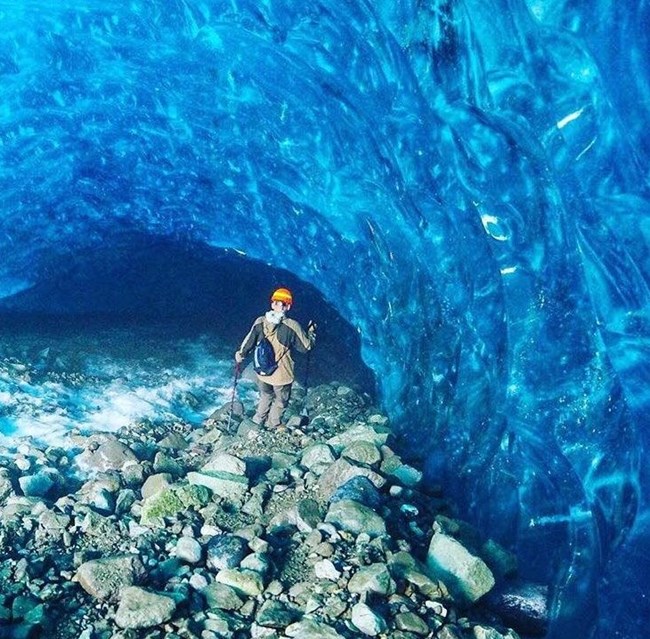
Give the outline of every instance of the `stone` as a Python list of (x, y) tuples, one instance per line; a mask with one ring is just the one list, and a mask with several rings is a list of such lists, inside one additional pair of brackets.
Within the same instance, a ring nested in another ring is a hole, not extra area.
[(505, 584), (489, 594), (486, 599), (487, 606), (501, 617), (506, 624), (523, 635), (542, 636), (546, 634), (549, 622), (548, 599), (548, 587), (544, 585), (525, 582), (516, 582)]
[(295, 524), (299, 531), (307, 533), (315, 529), (322, 520), (322, 516), (320, 506), (314, 499), (309, 498), (299, 500), (295, 507)]
[(350, 500), (341, 500), (330, 505), (329, 509), (325, 518), (325, 522), (334, 524), (337, 528), (351, 533), (357, 535), (363, 532), (367, 533), (370, 537), (378, 537), (386, 534), (386, 526), (384, 520), (371, 509), (357, 502)]
[(390, 574), (386, 565), (381, 563), (376, 563), (360, 567), (348, 582), (348, 590), (353, 593), (363, 594), (372, 593), (376, 593), (385, 596), (395, 592), (395, 583)]
[(217, 574), (215, 578), (217, 582), (225, 584), (233, 588), (237, 593), (252, 597), (255, 597), (262, 594), (264, 587), (262, 578), (258, 573), (251, 570), (230, 568), (221, 570)]
[(201, 593), (204, 597), (209, 608), (215, 608), (225, 610), (239, 610), (244, 603), (234, 588), (225, 584), (217, 582), (213, 582), (203, 589)]
[(202, 485), (174, 484), (168, 488), (144, 500), (142, 505), (141, 516), (141, 525), (163, 526), (165, 517), (173, 517), (178, 513), (193, 509), (198, 509), (208, 504), (211, 498), (210, 491)]
[(246, 473), (246, 462), (234, 455), (222, 452), (218, 452), (210, 458), (206, 464), (201, 467), (201, 472), (221, 472), (239, 476), (244, 476)]
[(187, 474), (187, 479), (191, 484), (203, 486), (207, 487), (216, 495), (227, 500), (234, 501), (238, 501), (242, 499), (247, 492), (249, 487), (249, 481), (245, 476), (219, 471), (205, 471), (198, 472), (192, 471)]
[(373, 483), (376, 488), (381, 488), (385, 485), (386, 481), (381, 475), (370, 469), (354, 465), (344, 459), (339, 459), (326, 469), (318, 479), (318, 485), (320, 492), (324, 498), (329, 500), (338, 488), (354, 477), (359, 476), (365, 476)]
[(380, 508), (383, 504), (383, 500), (381, 495), (373, 483), (367, 477), (359, 475), (351, 478), (338, 488), (335, 491), (330, 498), (330, 503), (343, 500), (353, 500), (358, 502), (375, 510)]
[(384, 618), (375, 612), (367, 605), (363, 603), (357, 603), (352, 607), (351, 616), (352, 623), (359, 631), (368, 636), (377, 636), (387, 630), (387, 624)]
[(129, 586), (122, 591), (119, 604), (115, 616), (115, 623), (121, 628), (126, 629), (147, 628), (163, 624), (171, 619), (176, 609), (176, 601), (171, 597), (164, 594), (149, 591), (136, 586)]
[(379, 447), (386, 443), (389, 435), (389, 431), (379, 432), (379, 428), (376, 430), (372, 427), (365, 424), (358, 424), (327, 440), (327, 444), (329, 445), (339, 454), (348, 446), (354, 442), (359, 441), (364, 441), (369, 442)]
[(471, 554), (462, 544), (452, 537), (441, 533), (436, 533), (432, 537), (427, 554), (426, 563), (427, 573), (434, 579), (439, 579), (446, 585), (453, 596), (461, 598), (463, 602), (471, 604), (490, 591), (495, 584), (493, 574), (483, 560)]
[(182, 536), (177, 541), (175, 550), (177, 558), (187, 563), (195, 564), (201, 561), (202, 557), (202, 546), (197, 540), (192, 537), (186, 536)]
[(137, 464), (138, 460), (136, 456), (128, 446), (111, 437), (106, 441), (100, 444), (96, 450), (87, 450), (75, 457), (75, 461), (82, 471), (91, 472), (97, 472), (111, 470), (123, 470), (126, 465), (133, 464)]
[(278, 601), (271, 600), (267, 600), (261, 606), (256, 616), (256, 623), (262, 626), (277, 629), (283, 629), (290, 625), (299, 619), (300, 615), (299, 611), (288, 606)]
[(213, 536), (206, 545), (206, 564), (209, 569), (216, 571), (228, 568), (234, 568), (238, 566), (247, 553), (248, 549), (247, 541), (241, 537), (228, 533), (224, 533)]
[(394, 620), (396, 628), (403, 631), (410, 632), (417, 635), (425, 636), (429, 634), (430, 630), (426, 622), (419, 616), (412, 612), (404, 612), (396, 615)]
[(88, 594), (99, 600), (108, 600), (116, 597), (122, 588), (133, 585), (137, 581), (144, 576), (145, 570), (138, 555), (120, 555), (118, 556), (102, 558), (85, 562), (80, 565), (74, 578)]
[(31, 475), (25, 475), (18, 478), (18, 483), (23, 494), (28, 497), (42, 497), (47, 495), (55, 486), (55, 482), (49, 472), (38, 472)]
[(317, 578), (324, 579), (332, 581), (336, 581), (340, 578), (342, 573), (337, 569), (331, 560), (327, 559), (323, 559), (314, 564), (314, 571)]
[(301, 460), (301, 465), (317, 475), (321, 475), (330, 465), (337, 460), (331, 447), (323, 443), (317, 443), (309, 446), (304, 450)]
[(517, 571), (517, 559), (515, 555), (504, 548), (494, 540), (489, 539), (481, 546), (481, 557), (487, 564), (495, 575), (500, 578), (514, 575)]
[(377, 467), (381, 461), (381, 453), (375, 444), (368, 441), (360, 440), (353, 442), (344, 448), (341, 453), (341, 457), (346, 458), (354, 463), (370, 467)]
[(295, 637), (298, 639), (345, 639), (343, 635), (339, 634), (334, 628), (322, 622), (309, 618), (304, 619), (287, 627), (284, 631), (286, 636), (291, 637)]

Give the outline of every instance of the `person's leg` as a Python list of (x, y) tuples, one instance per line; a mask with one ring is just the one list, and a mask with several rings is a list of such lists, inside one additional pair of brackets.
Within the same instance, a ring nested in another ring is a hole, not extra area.
[(253, 416), (253, 420), (256, 424), (263, 425), (268, 417), (274, 397), (274, 387), (258, 379), (257, 382), (259, 393), (259, 399), (255, 415)]
[(282, 415), (289, 402), (292, 384), (287, 384), (285, 385), (272, 387), (274, 392), (273, 402), (271, 406), (268, 419), (269, 427), (273, 428), (279, 426), (282, 420)]

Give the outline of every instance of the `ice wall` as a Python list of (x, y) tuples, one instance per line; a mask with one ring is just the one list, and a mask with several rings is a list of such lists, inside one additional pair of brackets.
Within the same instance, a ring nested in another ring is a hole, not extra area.
[(0, 5), (0, 251), (0, 293), (5, 299), (61, 274), (100, 247), (124, 251), (135, 237), (230, 249), (289, 271), (317, 288), (361, 333), (364, 360), (379, 376), (383, 401), (407, 447), (424, 452), (431, 481), (443, 478), (471, 516), (493, 536), (516, 549), (530, 577), (555, 584), (553, 637), (637, 637), (649, 613), (648, 592), (648, 472), (642, 461), (648, 447), (648, 208), (648, 3), (498, 0), (338, 2), (133, 0), (129, 3), (25, 0), (17, 6)]

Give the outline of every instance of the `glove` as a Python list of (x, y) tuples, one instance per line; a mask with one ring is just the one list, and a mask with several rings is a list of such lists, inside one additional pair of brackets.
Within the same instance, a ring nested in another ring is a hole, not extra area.
[(239, 351), (238, 350), (235, 354), (235, 360), (237, 364), (241, 364), (242, 363), (244, 359), (242, 355), (241, 355)]
[(316, 326), (315, 322), (311, 321), (308, 323), (307, 330), (308, 336), (313, 339), (315, 339), (316, 335)]

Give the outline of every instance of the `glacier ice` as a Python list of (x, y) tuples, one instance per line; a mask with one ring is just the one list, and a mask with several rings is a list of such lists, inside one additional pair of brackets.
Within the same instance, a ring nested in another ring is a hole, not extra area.
[[(115, 261), (148, 241), (223, 249), (289, 272), (320, 291), (360, 333), (364, 362), (377, 373), (382, 400), (407, 447), (424, 452), (429, 478), (444, 479), (472, 519), (516, 550), (531, 577), (554, 584), (552, 637), (641, 637), (642, 620), (648, 618), (648, 448), (648, 277), (650, 273), (648, 210), (650, 4), (598, 0), (429, 0), (291, 2), (287, 0), (134, 0), (129, 3), (65, 0), (54, 3), (29, 0), (0, 8), (0, 137), (1, 233), (0, 293), (7, 308), (49, 307), (54, 282), (108, 252)], [(121, 282), (123, 296), (134, 295), (138, 287)]]

